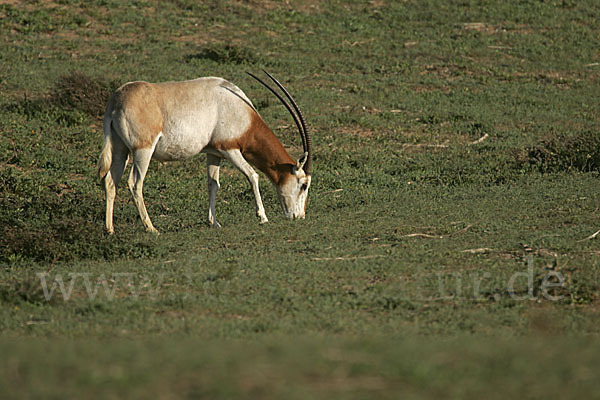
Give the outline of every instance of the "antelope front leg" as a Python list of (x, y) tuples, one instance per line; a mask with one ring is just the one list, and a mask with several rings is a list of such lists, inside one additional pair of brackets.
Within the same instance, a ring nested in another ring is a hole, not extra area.
[(256, 204), (256, 213), (260, 220), (260, 224), (268, 222), (265, 212), (260, 193), (258, 183), (259, 176), (244, 158), (239, 150), (236, 149), (225, 152), (225, 155), (229, 161), (245, 175), (251, 184)]

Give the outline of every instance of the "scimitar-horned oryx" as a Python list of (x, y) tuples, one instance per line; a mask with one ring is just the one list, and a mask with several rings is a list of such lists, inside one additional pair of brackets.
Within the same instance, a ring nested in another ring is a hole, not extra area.
[(251, 165), (263, 172), (275, 186), (283, 212), (288, 219), (304, 218), (311, 181), (312, 147), (305, 120), (295, 101), (282, 84), (265, 70), (267, 75), (287, 97), (289, 104), (277, 91), (255, 75), (248, 73), (269, 89), (283, 104), (291, 114), (300, 133), (304, 152), (298, 161), (294, 161), (274, 134), (261, 117), (248, 98), (238, 87), (222, 78), (208, 77), (179, 82), (153, 83), (139, 81), (127, 83), (116, 90), (109, 100), (104, 117), (104, 142), (98, 165), (98, 174), (104, 185), (106, 197), (106, 228), (109, 233), (114, 233), (113, 220), (113, 207), (116, 190), (130, 155), (133, 162), (128, 184), (146, 231), (157, 232), (148, 215), (142, 195), (143, 183), (151, 158), (161, 161), (183, 160), (202, 152), (207, 154), (207, 166), (209, 201), (208, 223), (214, 227), (220, 226), (215, 217), (216, 192), (219, 187), (219, 167), (222, 159), (227, 159), (245, 175), (250, 182), (255, 199), (257, 215), (262, 223), (268, 222), (262, 202), (258, 184), (258, 175)]

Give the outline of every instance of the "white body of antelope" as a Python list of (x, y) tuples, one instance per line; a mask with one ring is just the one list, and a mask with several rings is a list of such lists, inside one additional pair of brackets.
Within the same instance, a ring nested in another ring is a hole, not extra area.
[(257, 215), (261, 223), (268, 222), (260, 195), (257, 174), (251, 165), (263, 172), (276, 187), (279, 200), (285, 216), (290, 219), (304, 218), (311, 178), (312, 153), (310, 140), (304, 118), (296, 103), (285, 88), (271, 75), (267, 73), (290, 101), (291, 105), (275, 90), (258, 77), (251, 75), (276, 95), (292, 115), (301, 135), (304, 153), (298, 161), (293, 160), (246, 96), (237, 86), (221, 78), (209, 77), (187, 81), (159, 83), (130, 82), (117, 89), (109, 100), (104, 118), (104, 143), (98, 163), (98, 174), (104, 185), (106, 197), (106, 228), (109, 233), (114, 233), (113, 218), (113, 207), (117, 187), (130, 156), (132, 163), (128, 184), (141, 219), (147, 231), (157, 232), (150, 219), (145, 206), (142, 193), (143, 183), (151, 159), (162, 161), (182, 160), (201, 153), (206, 153), (209, 198), (208, 223), (215, 228), (220, 226), (215, 217), (216, 192), (219, 187), (219, 167), (222, 159), (227, 159), (245, 175), (250, 182), (255, 199)]

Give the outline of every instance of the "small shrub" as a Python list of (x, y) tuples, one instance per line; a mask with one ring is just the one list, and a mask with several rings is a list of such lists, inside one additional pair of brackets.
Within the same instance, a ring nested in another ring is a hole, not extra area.
[(197, 53), (186, 57), (186, 61), (190, 62), (194, 60), (211, 60), (218, 63), (229, 64), (254, 64), (259, 62), (259, 58), (250, 49), (236, 47), (231, 45), (213, 45), (203, 49)]
[(119, 85), (116, 81), (110, 81), (93, 78), (79, 72), (75, 72), (67, 75), (61, 75), (49, 92), (30, 97), (26, 96), (22, 99), (2, 106), (5, 111), (17, 113), (31, 119), (38, 118), (55, 121), (68, 126), (72, 126), (85, 122), (87, 116), (95, 118), (103, 116), (109, 98)]
[(3, 303), (17, 305), (21, 303), (40, 304), (48, 302), (45, 296), (41, 282), (38, 276), (33, 274), (20, 278), (14, 278), (0, 284), (0, 303)]
[(117, 82), (94, 78), (88, 76), (79, 72), (74, 72), (69, 74), (60, 76), (50, 93), (50, 103), (59, 107), (71, 110), (77, 110), (94, 117), (103, 116), (108, 99), (119, 85)]
[(526, 162), (536, 167), (542, 172), (549, 172), (568, 171), (575, 170), (585, 172), (600, 170), (600, 132), (585, 131), (574, 135), (570, 135), (560, 134), (546, 137), (540, 143), (526, 149), (525, 157), (522, 157), (522, 162)]

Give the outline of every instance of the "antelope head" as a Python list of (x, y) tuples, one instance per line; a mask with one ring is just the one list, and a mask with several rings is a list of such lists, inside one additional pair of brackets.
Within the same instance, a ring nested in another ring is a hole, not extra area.
[(308, 153), (306, 153), (299, 159), (286, 180), (277, 186), (277, 192), (284, 215), (289, 219), (304, 219), (306, 208), (308, 201), (308, 192), (311, 182), (310, 170), (305, 169), (308, 158)]
[(302, 142), (304, 153), (298, 160), (295, 165), (290, 165), (290, 170), (276, 186), (279, 200), (285, 217), (289, 219), (303, 219), (305, 216), (306, 208), (308, 201), (308, 193), (311, 183), (312, 153), (312, 148), (311, 139), (309, 135), (303, 115), (295, 101), (283, 85), (268, 72), (264, 71), (267, 75), (282, 91), (290, 102), (289, 103), (274, 89), (261, 79), (254, 75), (248, 72), (248, 74), (258, 81), (271, 91), (282, 103), (291, 114), (299, 131)]

